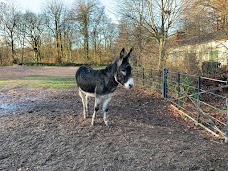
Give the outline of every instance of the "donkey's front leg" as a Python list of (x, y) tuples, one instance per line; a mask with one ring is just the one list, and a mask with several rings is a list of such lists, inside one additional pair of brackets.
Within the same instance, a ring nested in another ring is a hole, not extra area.
[(112, 95), (108, 95), (107, 100), (106, 98), (103, 104), (103, 118), (106, 125), (108, 126), (109, 122), (107, 115), (108, 110), (109, 106), (109, 103), (112, 97)]
[(92, 125), (93, 126), (95, 124), (96, 120), (96, 114), (99, 109), (100, 101), (101, 101), (100, 97), (98, 97), (96, 96), (95, 98), (94, 111), (92, 118), (91, 126)]

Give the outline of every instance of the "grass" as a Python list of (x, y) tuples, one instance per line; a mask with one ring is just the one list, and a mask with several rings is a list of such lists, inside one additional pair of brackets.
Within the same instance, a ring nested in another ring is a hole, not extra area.
[[(42, 76), (36, 75), (38, 76), (32, 76), (16, 78), (0, 78), (0, 89), (9, 89), (20, 86), (26, 86), (32, 88), (71, 88), (75, 88), (76, 86), (75, 77), (73, 76)], [(92, 66), (92, 68), (97, 69), (103, 69), (106, 67), (104, 66)]]
[(76, 87), (75, 78), (72, 76), (34, 76), (30, 77), (26, 77), (15, 79), (0, 79), (0, 87), (1, 89), (10, 88), (16, 87), (20, 85), (25, 86), (32, 88), (45, 88), (43, 87), (50, 88), (72, 88)]

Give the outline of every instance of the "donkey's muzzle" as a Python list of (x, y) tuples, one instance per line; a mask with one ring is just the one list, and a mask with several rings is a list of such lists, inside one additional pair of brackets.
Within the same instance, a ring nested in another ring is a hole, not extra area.
[(134, 84), (133, 78), (130, 78), (124, 85), (125, 88), (129, 89), (133, 88)]
[(129, 87), (130, 89), (133, 88), (133, 84), (129, 84)]

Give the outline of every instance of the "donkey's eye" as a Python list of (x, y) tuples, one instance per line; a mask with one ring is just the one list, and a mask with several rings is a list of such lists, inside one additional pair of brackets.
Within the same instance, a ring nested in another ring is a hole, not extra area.
[(121, 70), (122, 75), (126, 76), (126, 70), (122, 69), (124, 70)]

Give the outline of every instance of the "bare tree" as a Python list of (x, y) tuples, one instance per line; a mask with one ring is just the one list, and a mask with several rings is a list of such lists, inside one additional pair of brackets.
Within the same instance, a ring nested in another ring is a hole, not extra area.
[(1, 2), (0, 5), (0, 30), (1, 30), (3, 34), (3, 38), (4, 38), (7, 45), (11, 47), (11, 59), (13, 64), (15, 64), (19, 63), (19, 61), (16, 57), (15, 45), (17, 30), (17, 28), (19, 20), (20, 13), (12, 3), (12, 5), (8, 5), (4, 3)]
[(91, 18), (92, 12), (93, 12), (96, 5), (96, 0), (76, 0), (72, 10), (71, 11), (71, 16), (70, 20), (73, 20), (77, 22), (77, 29), (81, 34), (83, 38), (84, 49), (84, 53), (87, 60), (89, 59), (89, 42), (90, 34)]
[(61, 63), (62, 61), (63, 54), (62, 37), (65, 20), (67, 13), (66, 13), (67, 11), (64, 4), (59, 0), (53, 0), (52, 2), (48, 3), (45, 9), (44, 9), (46, 16), (47, 25), (48, 27), (51, 31), (54, 36), (56, 44), (57, 54), (57, 61)]
[[(82, 45), (84, 50), (84, 55), (83, 55), (86, 60), (91, 60), (91, 56), (93, 56), (93, 62), (98, 62), (97, 59), (101, 62), (103, 58), (100, 56), (106, 56), (107, 52), (108, 54), (107, 48), (107, 44), (110, 39), (114, 40), (114, 37), (116, 37), (116, 33), (114, 27), (116, 25), (112, 25), (110, 20), (105, 13), (105, 9), (98, 0), (77, 0), (76, 2), (75, 0), (75, 5), (71, 11), (71, 17), (69, 17), (69, 20), (72, 20), (76, 22), (77, 29), (76, 29), (80, 35), (82, 41)], [(111, 44), (114, 42), (110, 42), (108, 47), (111, 47)]]
[(104, 39), (104, 43), (103, 41), (105, 49), (107, 49), (112, 50), (110, 49), (114, 48), (114, 44), (119, 34), (118, 29), (118, 24), (112, 23), (111, 22), (112, 21), (107, 22), (106, 26), (105, 24), (102, 30), (103, 34), (102, 32)]
[(184, 28), (188, 35), (197, 35), (215, 32), (219, 30), (227, 30), (228, 28), (228, 4), (227, 0), (192, 0), (186, 8), (184, 12), (183, 18), (185, 25), (184, 23)]
[[(134, 24), (139, 27), (139, 34), (142, 30), (146, 30), (147, 34), (146, 35), (147, 39), (156, 40), (158, 47), (159, 54), (158, 55), (158, 69), (162, 69), (165, 65), (166, 59), (166, 46), (168, 38), (177, 28), (179, 22), (181, 18), (181, 13), (182, 15), (184, 5), (187, 1), (177, 0), (123, 0), (119, 10), (121, 14), (124, 18), (129, 20), (134, 26)], [(142, 37), (138, 38), (141, 45)]]
[(93, 50), (94, 48), (94, 53), (96, 53), (97, 47), (99, 43), (99, 34), (101, 34), (101, 30), (104, 29), (101, 27), (106, 25), (106, 20), (107, 22), (106, 17), (104, 11), (104, 7), (98, 6), (97, 5), (97, 9), (96, 7), (91, 15), (91, 26), (92, 38)]
[[(1, 25), (0, 30), (4, 39), (4, 43), (7, 45), (7, 49), (11, 48), (10, 58), (14, 63), (18, 63), (16, 56), (15, 46), (17, 48), (17, 52), (21, 57), (21, 62), (24, 63), (26, 56), (26, 59), (38, 62), (44, 61), (53, 62), (77, 62), (81, 63), (88, 62), (96, 62), (94, 63), (107, 62), (112, 56), (108, 53), (115, 47), (115, 40), (118, 34), (118, 27), (116, 24), (112, 24), (110, 20), (105, 13), (104, 6), (102, 6), (99, 0), (76, 0), (74, 5), (71, 10), (68, 10), (61, 0), (53, 0), (48, 2), (43, 8), (43, 12), (40, 14), (36, 14), (30, 11), (22, 12), (12, 11), (10, 7), (3, 3), (0, 6), (0, 19)], [(9, 51), (4, 47), (5, 52)]]
[(44, 16), (40, 14), (36, 14), (32, 12), (28, 11), (26, 13), (21, 16), (19, 26), (18, 24), (18, 28), (22, 37), (25, 37), (26, 43), (28, 43), (34, 52), (34, 57), (36, 60), (36, 62), (40, 62), (41, 60), (41, 51), (40, 49), (42, 41), (42, 33), (44, 32), (45, 28)]

